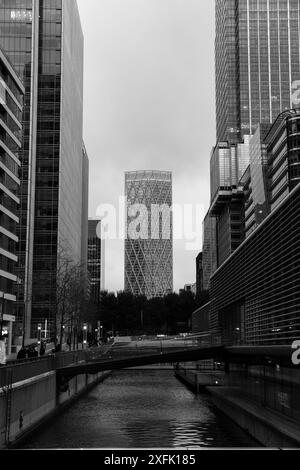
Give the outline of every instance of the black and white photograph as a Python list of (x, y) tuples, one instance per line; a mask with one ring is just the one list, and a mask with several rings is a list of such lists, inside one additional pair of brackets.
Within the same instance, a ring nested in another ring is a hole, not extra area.
[(58, 451), (98, 451), (98, 465), (133, 468), (157, 466), (199, 466), (203, 456), (224, 451), (279, 451), (300, 450), (300, 0), (0, 0), (0, 456), (40, 451), (32, 465), (45, 465), (46, 454)]

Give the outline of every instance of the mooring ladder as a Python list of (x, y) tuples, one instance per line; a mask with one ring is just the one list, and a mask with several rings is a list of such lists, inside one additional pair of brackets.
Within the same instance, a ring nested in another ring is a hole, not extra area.
[(13, 372), (12, 368), (7, 368), (6, 371), (6, 379), (5, 381), (6, 385), (2, 387), (2, 390), (6, 398), (6, 412), (5, 429), (3, 433), (5, 436), (5, 445), (8, 447), (10, 443), (10, 431), (11, 421), (12, 399), (12, 384)]

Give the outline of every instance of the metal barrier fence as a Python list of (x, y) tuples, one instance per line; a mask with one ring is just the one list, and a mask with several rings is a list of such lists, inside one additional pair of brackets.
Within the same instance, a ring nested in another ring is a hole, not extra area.
[(25, 361), (21, 361), (17, 363), (12, 363), (0, 368), (0, 387), (3, 387), (9, 385), (9, 383), (16, 383), (48, 372), (55, 369), (55, 356), (47, 356), (47, 357), (38, 359), (34, 359)]
[(46, 357), (23, 360), (15, 361), (10, 363), (5, 366), (0, 367), (0, 388), (9, 385), (9, 383), (15, 383), (23, 381), (42, 374), (56, 370), (58, 368), (64, 367), (84, 361), (88, 360), (93, 354), (93, 350), (82, 350), (80, 351), (74, 351), (55, 354), (46, 356)]

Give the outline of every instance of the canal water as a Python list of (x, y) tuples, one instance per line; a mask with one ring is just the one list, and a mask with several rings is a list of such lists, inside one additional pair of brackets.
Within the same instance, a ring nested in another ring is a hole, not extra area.
[(208, 395), (196, 396), (175, 378), (172, 370), (127, 370), (114, 373), (49, 424), (47, 428), (35, 434), (22, 446), (27, 449), (66, 448), (128, 448), (223, 447), (257, 447), (257, 443), (253, 441), (239, 428), (217, 411)]

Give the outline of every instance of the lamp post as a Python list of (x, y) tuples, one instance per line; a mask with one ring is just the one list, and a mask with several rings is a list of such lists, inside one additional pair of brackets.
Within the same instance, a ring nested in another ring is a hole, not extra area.
[(3, 326), (4, 318), (4, 306), (5, 296), (4, 292), (2, 292), (1, 301), (1, 309), (0, 326), (0, 337), (2, 337)]
[(37, 342), (39, 346), (41, 345), (42, 335), (42, 324), (39, 323), (38, 325), (37, 334)]
[(87, 332), (88, 328), (87, 324), (84, 324), (83, 329), (83, 347), (84, 349), (87, 345)]

